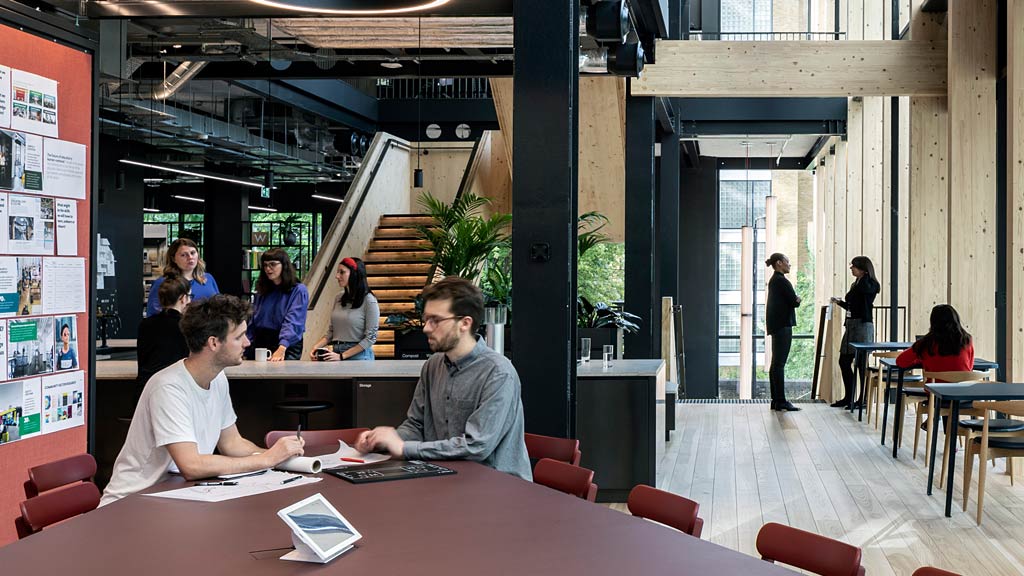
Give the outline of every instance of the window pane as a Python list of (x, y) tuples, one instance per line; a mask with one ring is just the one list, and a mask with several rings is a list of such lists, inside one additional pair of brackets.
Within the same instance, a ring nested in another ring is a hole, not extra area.
[(738, 336), (740, 333), (740, 305), (727, 304), (719, 306), (719, 334), (723, 336)]
[(740, 290), (741, 284), (741, 277), (740, 273), (741, 261), (741, 243), (720, 243), (720, 252), (719, 291), (731, 291)]

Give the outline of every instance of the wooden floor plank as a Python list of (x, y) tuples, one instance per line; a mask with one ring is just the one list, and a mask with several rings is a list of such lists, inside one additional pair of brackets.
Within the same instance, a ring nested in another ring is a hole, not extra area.
[[(973, 486), (967, 514), (961, 511), (962, 459), (958, 457), (953, 518), (943, 517), (944, 491), (936, 488), (932, 497), (925, 494), (926, 469), (920, 457), (912, 461), (908, 442), (897, 460), (891, 459), (891, 447), (879, 445), (879, 432), (845, 412), (819, 404), (804, 404), (802, 413), (774, 413), (764, 404), (678, 404), (676, 429), (671, 440), (658, 448), (658, 486), (700, 502), (705, 523), (704, 538), (755, 556), (754, 539), (761, 524), (772, 521), (788, 524), (849, 542), (863, 549), (863, 562), (869, 575), (910, 575), (918, 566), (931, 565), (967, 575), (1024, 575), (1024, 480), (1011, 487), (1002, 462), (988, 473), (985, 513), (981, 527), (974, 522), (977, 483)], [(914, 416), (909, 410), (906, 425), (910, 434)], [(627, 513), (624, 503), (610, 507)]]

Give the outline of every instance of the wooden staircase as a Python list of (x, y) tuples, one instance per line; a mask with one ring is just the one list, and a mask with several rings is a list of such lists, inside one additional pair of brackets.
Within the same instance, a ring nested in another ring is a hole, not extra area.
[(394, 343), (396, 330), (385, 325), (388, 314), (400, 313), (412, 314), (415, 310), (415, 298), (428, 283), (431, 270), (430, 259), (433, 255), (429, 243), (421, 238), (414, 226), (434, 224), (434, 219), (425, 215), (383, 215), (380, 220), (374, 236), (364, 257), (369, 285), (379, 302), (381, 315), (377, 342), (374, 348), (374, 356), (379, 359), (391, 359), (395, 357)]

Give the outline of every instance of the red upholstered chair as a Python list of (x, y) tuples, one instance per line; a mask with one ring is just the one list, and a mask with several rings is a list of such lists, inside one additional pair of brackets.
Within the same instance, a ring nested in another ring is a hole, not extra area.
[(29, 469), (29, 480), (24, 483), (24, 489), (26, 498), (30, 499), (50, 490), (76, 482), (90, 482), (95, 474), (97, 469), (96, 460), (89, 454), (81, 454), (37, 466)]
[(822, 576), (859, 576), (865, 573), (861, 563), (862, 552), (860, 548), (810, 532), (775, 523), (766, 523), (759, 532), (756, 541), (756, 547), (763, 560), (773, 563), (777, 561)]
[(914, 571), (913, 576), (960, 576), (959, 574), (944, 570), (932, 567), (922, 567)]
[(594, 472), (590, 470), (548, 458), (544, 458), (539, 461), (534, 469), (534, 482), (565, 493), (584, 499), (589, 499)]
[(29, 480), (23, 485), (28, 499), (20, 504), (21, 515), (15, 522), (19, 538), (23, 538), (56, 523), (93, 510), (98, 506), (100, 499), (100, 491), (91, 480), (96, 470), (96, 463), (91, 455), (82, 454), (29, 469)]
[(529, 458), (533, 460), (548, 458), (576, 466), (580, 464), (581, 453), (578, 440), (562, 438), (525, 433), (525, 442)]
[(645, 485), (637, 485), (630, 493), (627, 504), (630, 512), (635, 516), (655, 521), (668, 526), (695, 537), (700, 538), (704, 521), (698, 517), (699, 503), (681, 496)]
[[(354, 444), (362, 432), (368, 431), (368, 428), (350, 428), (348, 429), (318, 430), (302, 431), (301, 435), (305, 442), (306, 447), (318, 446), (337, 445), (338, 440), (341, 440), (350, 446)], [(268, 449), (282, 437), (290, 435), (295, 435), (296, 431), (270, 431), (265, 436), (265, 445)]]

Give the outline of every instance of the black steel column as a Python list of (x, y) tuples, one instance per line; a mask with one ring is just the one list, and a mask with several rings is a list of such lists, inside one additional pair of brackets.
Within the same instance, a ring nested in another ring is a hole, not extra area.
[(677, 133), (663, 134), (661, 141), (661, 154), (659, 192), (660, 204), (658, 215), (659, 220), (658, 255), (660, 266), (660, 293), (662, 297), (671, 296), (674, 303), (679, 304), (679, 197), (680, 143)]
[(636, 333), (626, 335), (624, 357), (635, 359), (660, 357), (660, 351), (654, 351), (654, 327), (660, 324), (660, 306), (655, 316), (655, 261), (654, 174), (655, 108), (654, 98), (627, 96), (626, 104), (625, 253), (625, 310), (640, 317), (640, 330)]
[(576, 334), (576, 242), (578, 139), (578, 82), (579, 4), (577, 0), (517, 0), (514, 4), (514, 44), (516, 55), (514, 64), (513, 173), (513, 298), (517, 305), (511, 331), (517, 370), (521, 380), (527, 432), (575, 438)]
[[(899, 299), (899, 209), (900, 143), (899, 98), (894, 96), (891, 100), (891, 160), (891, 197), (890, 201), (891, 211), (890, 217), (891, 222), (890, 273), (890, 341), (895, 342), (899, 341), (899, 319), (898, 315)], [(899, 25), (900, 4), (899, 0), (892, 0), (891, 22), (892, 34), (892, 39), (898, 41), (901, 33)]]
[(1009, 225), (1008, 218), (1013, 217), (1008, 212), (1007, 200), (1008, 196), (1007, 183), (1007, 138), (1008, 106), (1007, 79), (1004, 75), (996, 81), (996, 108), (997, 112), (996, 137), (996, 305), (995, 325), (996, 329), (996, 360), (999, 366), (997, 370), (997, 380), (1005, 383), (1007, 371), (1008, 346), (1012, 345), (1007, 338), (1008, 309), (1007, 305), (1008, 289), (1008, 274), (1007, 263), (1009, 258), (1007, 240)]
[(719, 211), (718, 171), (715, 158), (701, 157), (699, 166), (684, 170), (681, 175), (680, 224), (681, 253), (686, 255), (686, 280), (680, 282), (680, 304), (683, 308), (683, 319), (685, 338), (687, 398), (718, 398), (718, 331)]
[(204, 225), (203, 229), (204, 235), (201, 255), (206, 264), (206, 270), (214, 276), (221, 293), (243, 296), (243, 231), (247, 228), (243, 222), (249, 220), (248, 201), (249, 195), (248, 188), (219, 182), (208, 181), (205, 185)]

